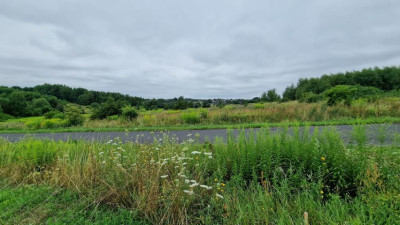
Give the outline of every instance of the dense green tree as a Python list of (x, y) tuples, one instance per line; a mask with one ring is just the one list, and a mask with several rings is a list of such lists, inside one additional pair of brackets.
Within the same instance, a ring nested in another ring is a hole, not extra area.
[(267, 93), (265, 92), (263, 92), (260, 99), (261, 102), (267, 102), (268, 100)]
[(277, 94), (276, 89), (272, 89), (268, 90), (268, 91), (266, 95), (266, 101), (269, 102), (275, 102), (280, 100), (280, 96)]
[(30, 107), (31, 107), (32, 114), (36, 116), (39, 116), (52, 110), (53, 109), (51, 105), (47, 100), (48, 99), (41, 97), (43, 98), (34, 99)]
[(292, 101), (296, 99), (296, 88), (293, 84), (289, 86), (288, 86), (283, 93), (283, 101)]
[(65, 112), (65, 118), (69, 126), (70, 125), (75, 126), (83, 124), (83, 123), (85, 119), (82, 114), (82, 110), (77, 106), (73, 105), (67, 105), (64, 110)]
[(137, 118), (138, 116), (138, 114), (134, 107), (133, 107), (129, 105), (128, 105), (122, 108), (122, 115), (124, 119), (128, 120), (132, 120)]
[(357, 88), (353, 86), (349, 85), (338, 85), (326, 91), (325, 94), (328, 98), (328, 105), (334, 105), (340, 102), (345, 101), (343, 102), (347, 105), (350, 105), (353, 98), (354, 93), (357, 91)]

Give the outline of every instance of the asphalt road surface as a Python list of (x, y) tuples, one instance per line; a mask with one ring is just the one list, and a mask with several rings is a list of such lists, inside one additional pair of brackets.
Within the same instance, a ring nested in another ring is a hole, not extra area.
[[(228, 132), (228, 129), (216, 129), (212, 130), (189, 130), (175, 131), (153, 132), (143, 131), (117, 132), (79, 132), (57, 133), (0, 133), (0, 138), (4, 138), (11, 142), (16, 142), (22, 139), (26, 138), (59, 140), (64, 141), (79, 140), (105, 142), (112, 139), (119, 138), (124, 142), (130, 142), (149, 143), (154, 142), (155, 139), (160, 140), (164, 135), (168, 135), (168, 137), (173, 138), (179, 142), (185, 141), (189, 139), (197, 139), (201, 142), (208, 140), (212, 142), (218, 137), (226, 140)], [(368, 141), (371, 144), (378, 144), (379, 130), (384, 130), (386, 139), (385, 144), (389, 144), (392, 143), (396, 134), (400, 134), (400, 124), (396, 124), (392, 125), (366, 125)], [(337, 125), (339, 126), (318, 127), (319, 131), (321, 131), (326, 128), (329, 129), (336, 129), (340, 134), (345, 142), (352, 142), (352, 138), (353, 125)], [(269, 128), (272, 134), (282, 132), (284, 128)], [(253, 131), (256, 132), (261, 129), (245, 129), (244, 131), (248, 133)], [(244, 130), (239, 130), (235, 129), (230, 131), (237, 136), (239, 132)], [(313, 133), (316, 126), (311, 126), (308, 132)], [(289, 128), (289, 133), (292, 133), (292, 128)], [(305, 128), (301, 127), (301, 131)]]

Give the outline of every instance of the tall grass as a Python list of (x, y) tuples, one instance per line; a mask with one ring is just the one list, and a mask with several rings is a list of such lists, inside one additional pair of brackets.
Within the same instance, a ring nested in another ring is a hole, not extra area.
[(398, 145), (370, 147), (364, 140), (365, 128), (360, 125), (354, 132), (355, 145), (345, 145), (337, 132), (332, 128), (316, 130), (310, 135), (307, 129), (294, 128), (292, 134), (286, 129), (277, 134), (272, 134), (266, 129), (248, 134), (242, 133), (237, 136), (230, 134), (226, 142), (221, 140), (214, 142), (198, 143), (196, 137), (180, 144), (173, 139), (166, 136), (160, 139), (155, 139), (153, 144), (123, 143), (117, 139), (102, 143), (40, 141), (29, 139), (16, 143), (11, 143), (4, 140), (0, 142), (0, 179), (6, 188), (25, 183), (43, 184), (70, 190), (81, 194), (92, 200), (94, 205), (98, 204), (134, 210), (140, 218), (155, 224), (302, 224), (304, 220), (304, 212), (308, 212), (310, 224), (395, 224), (399, 221), (400, 199), (400, 158)]
[[(130, 121), (115, 116), (102, 120), (86, 120), (81, 128), (103, 128), (152, 127), (198, 125), (220, 125), (243, 124), (256, 124), (275, 123), (299, 121), (304, 122), (314, 122), (340, 120), (354, 119), (358, 118), (363, 119), (368, 119), (385, 118), (389, 117), (396, 118), (400, 117), (400, 103), (399, 98), (390, 97), (386, 97), (370, 101), (361, 99), (354, 101), (351, 106), (341, 104), (333, 106), (328, 106), (325, 102), (313, 103), (304, 103), (294, 102), (280, 103), (250, 104), (249, 106), (233, 105), (229, 105), (223, 108), (214, 107), (207, 109), (167, 110), (140, 111), (137, 119)], [(24, 119), (11, 120), (8, 122), (0, 122), (0, 129), (26, 129), (61, 128), (67, 126), (61, 120), (45, 120), (42, 118), (30, 120)]]

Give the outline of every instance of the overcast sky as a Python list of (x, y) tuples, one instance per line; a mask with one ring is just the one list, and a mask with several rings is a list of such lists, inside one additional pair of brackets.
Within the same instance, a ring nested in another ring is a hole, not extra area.
[(291, 83), (296, 83), (300, 77), (314, 77), (326, 74), (356, 70), (368, 67), (400, 65), (400, 0), (306, 0), (302, 1), (268, 0), (253, 1), (217, 0), (118, 0), (114, 1), (54, 0), (0, 0), (0, 85), (32, 86), (45, 83), (62, 84), (94, 90), (119, 92), (149, 98), (169, 98), (181, 96), (196, 98), (252, 98), (269, 89), (276, 88), (280, 93)]

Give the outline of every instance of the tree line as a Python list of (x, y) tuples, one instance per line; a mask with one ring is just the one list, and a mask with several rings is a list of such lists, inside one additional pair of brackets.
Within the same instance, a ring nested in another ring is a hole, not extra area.
[[(345, 100), (346, 104), (350, 103), (352, 98), (377, 95), (384, 93), (393, 92), (399, 93), (400, 83), (400, 67), (393, 66), (381, 68), (378, 67), (336, 74), (324, 75), (318, 78), (303, 78), (298, 81), (297, 86), (293, 84), (287, 87), (281, 96), (277, 93), (276, 89), (272, 89), (258, 97), (251, 99), (194, 99), (181, 97), (170, 99), (147, 99), (139, 97), (110, 92), (93, 91), (82, 88), (74, 88), (59, 84), (45, 84), (32, 87), (20, 87), (16, 86), (12, 87), (0, 86), (0, 119), (10, 117), (40, 116), (52, 112), (63, 112), (66, 105), (70, 103), (92, 107), (94, 118), (103, 118), (106, 116), (116, 114), (122, 115), (125, 106), (134, 107), (138, 109), (143, 107), (147, 110), (159, 109), (161, 108), (166, 109), (207, 108), (213, 105), (221, 107), (227, 104), (237, 104), (246, 105), (250, 103), (263, 102), (277, 102), (297, 100), (308, 102), (314, 102), (328, 98), (328, 104), (334, 104), (339, 101)], [(133, 110), (130, 108), (125, 108), (126, 114)]]

